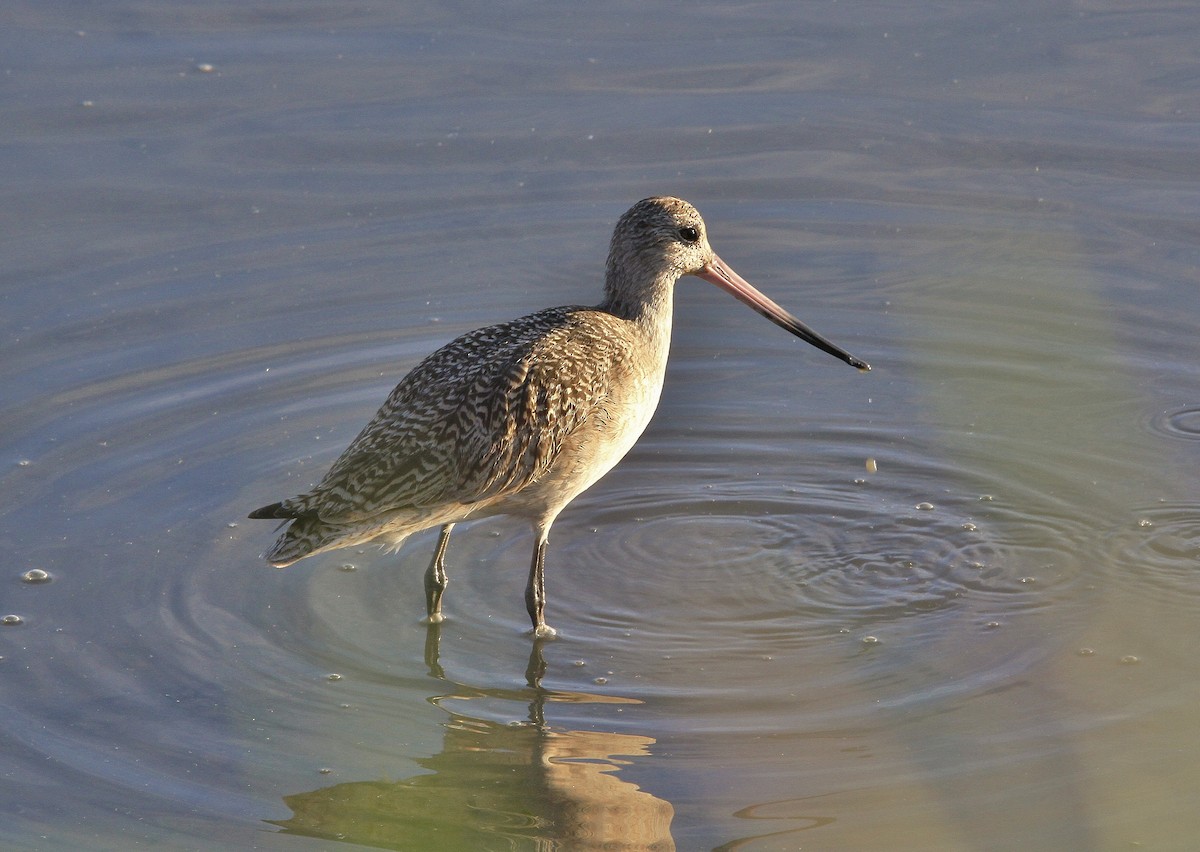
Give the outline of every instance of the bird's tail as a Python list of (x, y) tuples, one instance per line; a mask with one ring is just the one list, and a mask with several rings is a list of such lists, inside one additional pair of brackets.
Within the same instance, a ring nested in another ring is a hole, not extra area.
[(250, 513), (248, 517), (254, 519), (282, 519), (287, 528), (263, 556), (274, 567), (285, 567), (305, 557), (330, 549), (355, 543), (347, 539), (350, 531), (346, 526), (324, 523), (315, 513), (298, 511), (285, 501), (262, 507)]
[(299, 513), (287, 506), (283, 501), (264, 506), (251, 512), (247, 517), (251, 519), (293, 519), (299, 517)]
[(337, 529), (321, 522), (315, 517), (294, 519), (263, 557), (273, 566), (283, 568), (303, 558), (333, 547), (342, 537)]

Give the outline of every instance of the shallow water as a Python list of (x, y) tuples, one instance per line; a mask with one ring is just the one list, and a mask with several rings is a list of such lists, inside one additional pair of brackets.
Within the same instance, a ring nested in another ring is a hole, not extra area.
[[(695, 5), (687, 13), (616, 3), (555, 17), (539, 6), (359, 4), (124, 4), (56, 9), (18, 2), (3, 33), (6, 173), (0, 227), (0, 534), (7, 580), (0, 631), (0, 837), (5, 848), (834, 849), (1187, 848), (1200, 832), (1196, 609), (1200, 597), (1200, 380), (1195, 324), (1200, 208), (1200, 99), (1191, 62), (1200, 16), (1189, 4)], [(275, 571), (258, 560), (273, 534), (245, 512), (314, 483), (409, 367), (458, 333), (554, 304), (596, 301), (611, 224), (632, 201), (659, 191), (685, 196), (704, 211), (715, 249), (747, 278), (875, 368), (864, 376), (791, 338), (696, 278), (679, 283), (672, 365), (657, 418), (628, 459), (559, 518), (548, 557), (549, 615), (561, 638), (532, 644), (521, 598), (531, 539), (523, 524), (497, 519), (459, 527), (449, 553), (448, 622), (433, 633), (421, 625), (420, 579), (436, 535), (416, 535), (399, 556), (348, 550)]]

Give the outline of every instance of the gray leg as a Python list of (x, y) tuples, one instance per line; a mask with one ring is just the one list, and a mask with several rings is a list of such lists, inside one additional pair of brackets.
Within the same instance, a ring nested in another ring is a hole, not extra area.
[(444, 617), (441, 612), (441, 601), (448, 582), (444, 564), (444, 558), (451, 532), (455, 524), (451, 523), (442, 527), (437, 545), (431, 562), (424, 576), (424, 584), (427, 606), (427, 623), (436, 624), (442, 622)]
[(544, 532), (537, 537), (525, 596), (527, 608), (533, 627), (533, 636), (540, 638), (554, 636), (557, 632), (545, 623), (544, 612), (546, 599), (544, 575), (544, 559), (548, 542)]

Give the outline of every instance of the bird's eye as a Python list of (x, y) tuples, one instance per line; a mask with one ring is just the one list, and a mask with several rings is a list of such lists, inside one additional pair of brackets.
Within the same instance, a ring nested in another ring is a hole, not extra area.
[(679, 228), (678, 233), (679, 237), (685, 242), (690, 243), (696, 243), (699, 239), (699, 232), (696, 228), (689, 226)]

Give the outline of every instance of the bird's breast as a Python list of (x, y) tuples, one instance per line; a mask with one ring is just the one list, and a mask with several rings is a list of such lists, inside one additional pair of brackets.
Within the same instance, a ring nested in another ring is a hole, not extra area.
[(555, 513), (612, 469), (630, 450), (645, 430), (655, 412), (661, 393), (665, 365), (644, 358), (631, 369), (610, 382), (603, 397), (591, 409), (586, 417), (568, 434), (563, 436), (561, 445), (553, 463), (545, 473), (513, 499), (507, 501), (507, 511), (536, 515)]

